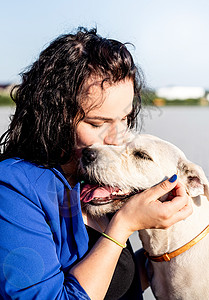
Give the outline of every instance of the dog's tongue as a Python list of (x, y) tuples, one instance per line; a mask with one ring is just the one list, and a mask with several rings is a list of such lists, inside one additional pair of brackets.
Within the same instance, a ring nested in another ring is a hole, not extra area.
[(87, 185), (84, 185), (81, 191), (81, 193), (80, 197), (81, 201), (85, 202), (85, 203), (89, 202), (95, 198), (107, 198), (114, 192), (118, 192), (119, 189), (118, 188), (116, 189), (113, 188), (108, 186), (102, 186), (86, 184)]

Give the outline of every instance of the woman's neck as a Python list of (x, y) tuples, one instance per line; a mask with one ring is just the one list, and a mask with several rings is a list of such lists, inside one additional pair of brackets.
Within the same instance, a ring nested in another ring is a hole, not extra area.
[(109, 220), (107, 216), (106, 215), (96, 218), (91, 217), (87, 212), (83, 210), (82, 213), (84, 224), (100, 232), (104, 232), (109, 223)]
[(71, 186), (72, 187), (74, 187), (77, 183), (78, 182), (77, 175), (78, 162), (74, 159), (73, 159), (67, 163), (63, 165), (61, 165), (61, 170), (62, 168), (65, 177)]

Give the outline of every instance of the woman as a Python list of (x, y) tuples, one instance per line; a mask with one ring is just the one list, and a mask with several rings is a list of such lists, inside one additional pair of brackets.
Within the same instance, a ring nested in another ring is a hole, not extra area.
[[(3, 299), (105, 299), (118, 299), (129, 292), (132, 284), (126, 271), (123, 275), (124, 280), (111, 282), (115, 270), (128, 238), (134, 231), (146, 228), (166, 228), (191, 214), (191, 208), (187, 194), (175, 176), (168, 180), (138, 195), (132, 196), (129, 200), (110, 220), (105, 216), (97, 222), (89, 216), (81, 212), (80, 199), (80, 184), (77, 177), (78, 160), (83, 148), (97, 142), (103, 144), (118, 145), (123, 143), (127, 127), (134, 128), (140, 107), (140, 92), (142, 82), (131, 55), (124, 44), (98, 36), (95, 30), (88, 31), (80, 27), (76, 33), (62, 36), (51, 43), (40, 55), (38, 59), (22, 77), (22, 82), (14, 92), (14, 100), (16, 104), (16, 110), (8, 130), (2, 137), (2, 150), (0, 168), (0, 216), (0, 293)], [(89, 243), (89, 237), (84, 223), (95, 231), (105, 231), (106, 237), (101, 234), (91, 250)], [(157, 200), (160, 196), (175, 188), (176, 195), (171, 202), (162, 203)], [(117, 296), (108, 294), (112, 284), (114, 284), (114, 290), (123, 290)], [(135, 299), (140, 299), (142, 293), (136, 291)]]

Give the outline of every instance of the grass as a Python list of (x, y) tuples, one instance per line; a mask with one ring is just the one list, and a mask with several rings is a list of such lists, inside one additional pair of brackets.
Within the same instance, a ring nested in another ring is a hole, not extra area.
[(0, 106), (14, 106), (15, 104), (9, 95), (0, 94)]
[(196, 106), (200, 105), (200, 99), (194, 99), (180, 100), (176, 99), (176, 100), (169, 101), (165, 99), (165, 105), (170, 106), (192, 106), (190, 105), (194, 106), (192, 105)]

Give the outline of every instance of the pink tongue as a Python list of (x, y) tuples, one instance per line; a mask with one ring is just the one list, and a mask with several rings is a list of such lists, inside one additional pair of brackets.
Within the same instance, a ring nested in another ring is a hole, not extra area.
[(89, 202), (95, 198), (105, 198), (111, 196), (109, 195), (115, 191), (117, 191), (120, 189), (115, 189), (111, 187), (107, 186), (101, 187), (97, 185), (94, 185), (86, 184), (82, 189), (80, 197), (81, 201), (86, 202), (84, 203)]

